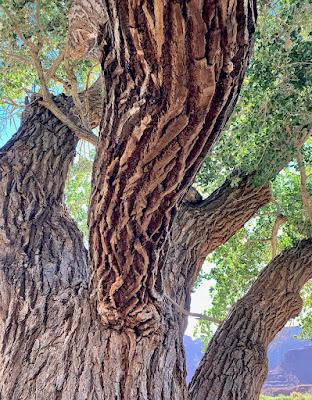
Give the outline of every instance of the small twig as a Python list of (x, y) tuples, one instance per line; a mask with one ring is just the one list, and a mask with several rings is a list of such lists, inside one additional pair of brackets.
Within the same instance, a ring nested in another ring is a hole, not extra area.
[(66, 62), (65, 64), (65, 68), (69, 81), (71, 89), (71, 93), (77, 112), (77, 113), (80, 118), (83, 125), (87, 130), (91, 130), (91, 128), (84, 114), (83, 109), (82, 103), (79, 96), (78, 89), (78, 85), (74, 69), (71, 63), (70, 62)]
[(32, 42), (27, 40), (23, 33), (22, 32), (19, 28), (19, 24), (18, 22), (8, 9), (7, 9), (2, 5), (0, 5), (0, 7), (7, 16), (11, 21), (12, 26), (20, 39), (25, 45), (26, 46), (31, 49), (34, 49), (34, 46)]
[(37, 41), (37, 49), (41, 49), (43, 44), (42, 41), (42, 30), (40, 20), (40, 11), (41, 9), (40, 0), (36, 0), (36, 23), (38, 32)]
[(186, 316), (194, 317), (198, 319), (203, 320), (214, 323), (219, 325), (224, 321), (198, 313), (191, 312), (186, 310), (172, 299), (168, 296), (169, 295), (164, 294), (164, 297), (170, 301), (180, 313)]
[[(46, 72), (46, 77), (47, 81), (48, 81), (54, 77), (55, 77), (56, 72), (60, 65), (64, 60), (66, 51), (66, 48), (64, 48), (58, 56), (53, 62), (51, 66)], [(58, 77), (57, 79), (59, 79)]]

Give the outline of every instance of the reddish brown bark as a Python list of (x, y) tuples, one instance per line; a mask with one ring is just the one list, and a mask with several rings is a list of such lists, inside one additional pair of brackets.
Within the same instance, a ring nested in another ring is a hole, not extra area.
[(252, 43), (255, 10), (253, 3), (218, 1), (193, 1), (183, 4), (175, 2), (156, 2), (144, 7), (138, 2), (108, 2), (110, 32), (103, 62), (109, 101), (105, 105), (104, 122), (94, 168), (92, 202), (90, 210), (90, 248), (93, 268), (91, 285), (97, 302), (97, 307), (105, 325), (114, 328), (135, 330), (139, 337), (150, 330), (157, 331), (163, 322), (161, 278), (159, 254), (176, 213), (176, 206), (190, 184), (204, 157), (227, 120), (237, 96), (246, 67)]

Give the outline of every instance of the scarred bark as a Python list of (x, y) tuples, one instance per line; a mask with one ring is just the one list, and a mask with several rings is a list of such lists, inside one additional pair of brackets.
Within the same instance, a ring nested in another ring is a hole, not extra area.
[(267, 352), (268, 346), (275, 336), (284, 326), (288, 320), (298, 315), (303, 305), (300, 293), (303, 286), (312, 276), (312, 239), (301, 242), (292, 249), (285, 251), (273, 260), (263, 271), (245, 296), (235, 304), (225, 321), (219, 328), (211, 342), (199, 367), (190, 384), (190, 399), (195, 400), (227, 400), (231, 399), (244, 400), (255, 400), (259, 398), (261, 388), (267, 373)]

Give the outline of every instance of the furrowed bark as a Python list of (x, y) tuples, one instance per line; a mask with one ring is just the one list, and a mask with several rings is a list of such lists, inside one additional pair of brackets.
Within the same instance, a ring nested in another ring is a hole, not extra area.
[[(118, 332), (105, 329), (97, 314), (90, 305), (88, 287), (88, 259), (81, 235), (63, 205), (63, 190), (68, 168), (74, 156), (77, 141), (74, 135), (45, 108), (35, 105), (33, 109), (28, 108), (19, 131), (1, 151), (0, 156), (1, 209), (0, 312), (0, 399), (24, 400), (33, 399), (43, 400), (102, 399), (147, 399), (152, 392), (155, 399), (167, 398), (180, 400), (186, 398), (185, 371), (180, 317), (173, 314), (168, 305), (169, 326), (160, 346), (147, 354), (146, 349), (155, 346), (148, 336), (136, 344), (134, 332)], [(61, 97), (55, 100), (64, 111), (71, 109), (72, 101)], [(127, 385), (128, 381), (137, 383)]]
[[(0, 283), (0, 400), (23, 400), (36, 399), (41, 400), (104, 399), (101, 377), (103, 373), (103, 350), (106, 342), (104, 331), (90, 307), (88, 297), (88, 259), (81, 234), (63, 206), (63, 191), (68, 168), (74, 157), (77, 140), (71, 132), (45, 108), (34, 104), (31, 109), (29, 106), (18, 133), (0, 150)], [(56, 99), (57, 104), (65, 110), (71, 109), (71, 100), (61, 96)]]
[(253, 185), (250, 177), (242, 177), (236, 187), (231, 185), (231, 178), (227, 179), (221, 187), (204, 200), (197, 195), (192, 196), (188, 193), (178, 210), (170, 235), (170, 240), (166, 250), (167, 256), (164, 271), (165, 293), (185, 309), (189, 309), (190, 297), (191, 290), (195, 281), (208, 254), (229, 240), (246, 222), (252, 218), (259, 209), (271, 200), (271, 189), (269, 184), (259, 187)]
[(298, 315), (302, 308), (303, 303), (300, 294), (302, 287), (312, 276), (312, 238), (301, 242), (295, 247), (282, 253), (274, 259), (263, 271), (245, 296), (235, 304), (225, 321), (219, 328), (211, 342), (190, 384), (190, 399), (195, 400), (228, 400), (232, 399), (243, 400), (255, 400), (259, 398), (261, 388), (267, 373), (267, 351), (269, 344), (275, 336), (284, 326), (288, 320)]
[[(120, 335), (120, 346), (126, 347), (126, 342), (131, 342), (120, 370), (121, 399), (160, 399), (156, 389), (160, 381), (165, 382), (168, 371), (172, 377), (168, 387), (161, 392), (162, 399), (184, 398), (184, 366), (180, 366), (180, 349), (183, 327), (177, 321), (174, 306), (164, 295), (162, 268), (165, 262), (161, 255), (179, 203), (192, 181), (203, 160), (229, 117), (237, 97), (250, 54), (255, 21), (255, 5), (253, 1), (236, 0), (232, 2), (214, 0), (182, 2), (164, 1), (119, 1), (109, 0), (105, 3), (108, 19), (103, 20), (102, 35), (105, 39), (102, 63), (108, 100), (104, 107), (103, 123), (93, 173), (91, 205), (89, 217), (92, 269), (90, 285), (94, 303), (105, 328)], [(176, 355), (166, 353), (162, 345), (175, 336), (180, 331)], [(170, 360), (171, 366), (156, 374), (151, 365), (163, 365), (163, 359)], [(153, 360), (142, 363), (142, 354), (153, 354)], [(89, 48), (77, 34), (81, 48)], [(139, 373), (131, 373), (140, 365)], [(108, 354), (107, 363), (112, 362)]]
[(175, 214), (175, 207), (190, 184), (204, 157), (226, 121), (236, 99), (249, 56), (254, 28), (254, 4), (250, 2), (207, 1), (200, 3), (193, 1), (183, 5), (175, 2), (109, 2), (110, 41), (105, 50), (103, 65), (109, 102), (105, 106), (104, 122), (94, 168), (92, 202), (90, 212), (90, 245), (93, 268), (91, 286), (96, 297), (98, 310), (105, 325), (118, 329), (127, 328), (138, 331), (138, 337), (151, 329), (156, 331), (160, 325), (163, 312), (154, 304), (157, 299), (161, 304), (161, 280), (159, 268), (159, 251), (165, 239)]

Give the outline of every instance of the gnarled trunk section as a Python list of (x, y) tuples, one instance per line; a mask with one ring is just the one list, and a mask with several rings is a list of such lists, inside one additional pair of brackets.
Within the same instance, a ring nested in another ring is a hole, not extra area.
[[(251, 1), (217, 1), (213, 0), (181, 2), (165, 1), (118, 1), (108, 0), (103, 13), (108, 15), (102, 28), (105, 41), (102, 63), (108, 99), (104, 107), (104, 118), (93, 173), (93, 186), (89, 219), (90, 227), (91, 281), (92, 299), (106, 329), (120, 336), (120, 347), (130, 342), (120, 374), (121, 399), (180, 399), (185, 397), (184, 382), (185, 372), (182, 360), (181, 345), (185, 317), (178, 313), (174, 304), (182, 299), (168, 297), (165, 291), (167, 277), (164, 273), (168, 251), (168, 241), (179, 203), (192, 182), (202, 162), (227, 120), (237, 98), (250, 53), (255, 21), (255, 4)], [(166, 356), (168, 364), (163, 364), (163, 352), (159, 350), (167, 340), (178, 336), (176, 344), (177, 351)], [(77, 35), (76, 47), (88, 52), (89, 43), (79, 43), (81, 36)], [(160, 381), (167, 382), (167, 388), (160, 393), (155, 389)], [(142, 360), (142, 352), (153, 357)], [(144, 391), (142, 384), (152, 382)], [(163, 365), (170, 365), (169, 369), (161, 370)], [(131, 372), (139, 368), (136, 377)], [(99, 14), (95, 9), (94, 22)], [(180, 284), (177, 278), (172, 284)], [(79, 2), (81, 11), (84, 3)]]
[[(262, 274), (250, 292), (235, 307), (214, 338), (188, 390), (185, 383), (185, 366), (182, 342), (186, 319), (180, 308), (188, 308), (191, 288), (206, 255), (233, 235), (270, 197), (269, 187), (254, 188), (246, 177), (234, 189), (228, 181), (208, 199), (197, 203), (182, 200), (204, 158), (226, 122), (236, 101), (251, 50), (256, 11), (253, 0), (127, 1), (107, 0), (103, 2), (75, 0), (78, 22), (94, 11), (89, 26), (78, 25), (71, 18), (71, 26), (80, 31), (77, 37), (69, 36), (75, 44), (77, 59), (81, 52), (102, 60), (106, 92), (103, 123), (93, 175), (93, 187), (90, 214), (90, 239), (91, 269), (81, 235), (63, 205), (63, 190), (68, 168), (74, 157), (77, 140), (69, 129), (48, 111), (36, 104), (29, 108), (19, 132), (0, 152), (0, 187), (5, 196), (0, 197), (0, 280), (0, 338), (1, 350), (0, 373), (0, 399), (170, 400), (231, 399), (256, 399), (265, 373), (265, 353), (269, 342), (290, 316), (299, 311), (299, 289), (310, 276), (310, 242), (275, 259)], [(71, 112), (72, 100), (60, 96), (53, 99), (63, 111)], [(95, 124), (101, 113), (95, 108), (91, 119)]]

